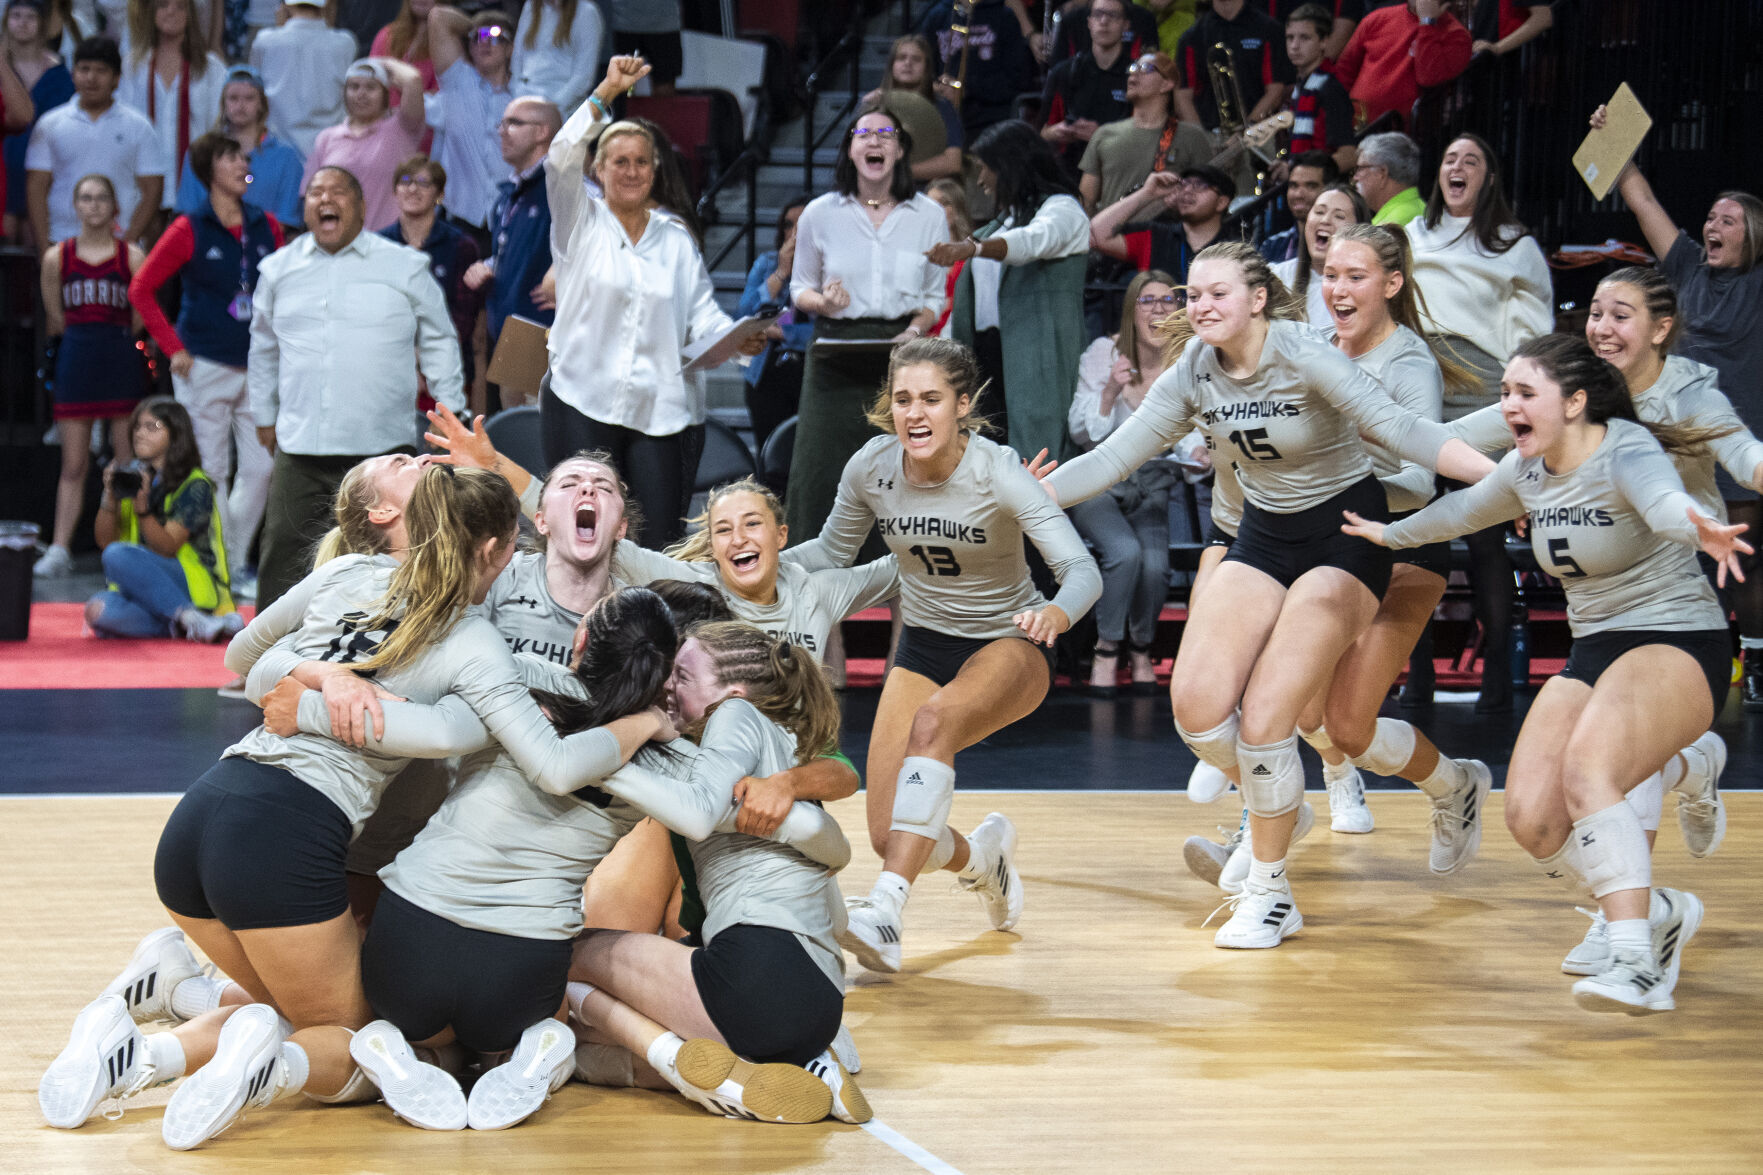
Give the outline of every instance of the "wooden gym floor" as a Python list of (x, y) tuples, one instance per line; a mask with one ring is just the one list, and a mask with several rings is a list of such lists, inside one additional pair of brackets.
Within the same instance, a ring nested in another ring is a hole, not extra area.
[[(907, 972), (894, 978), (855, 973), (846, 1011), (866, 1064), (860, 1081), (903, 1154), (876, 1132), (835, 1124), (789, 1128), (713, 1119), (674, 1096), (569, 1085), (529, 1123), (504, 1134), (429, 1134), (396, 1123), (382, 1106), (327, 1108), (296, 1100), (258, 1112), (197, 1152), (170, 1153), (158, 1137), (163, 1090), (132, 1100), (124, 1117), (64, 1133), (40, 1125), (34, 1087), (76, 1013), (120, 967), (138, 936), (165, 922), (152, 894), (151, 854), (171, 797), (12, 798), (0, 801), (0, 871), (8, 898), (0, 917), (9, 945), (0, 966), (0, 1170), (20, 1172), (841, 1172), (1411, 1172), (1754, 1172), (1762, 1168), (1763, 936), (1753, 923), (1763, 795), (1731, 795), (1732, 832), (1715, 858), (1689, 860), (1667, 810), (1657, 877), (1700, 894), (1709, 915), (1687, 952), (1677, 1012), (1646, 1018), (1585, 1014), (1573, 1004), (1557, 964), (1587, 925), (1534, 871), (1503, 831), (1496, 793), (1481, 857), (1455, 878), (1426, 873), (1425, 802), (1415, 793), (1373, 793), (1379, 831), (1364, 838), (1317, 831), (1295, 851), (1292, 875), (1307, 928), (1273, 952), (1219, 952), (1201, 924), (1219, 895), (1184, 872), (1180, 840), (1234, 819), (1227, 802), (1201, 809), (1179, 795), (1040, 793), (958, 796), (954, 819), (965, 828), (995, 805), (1019, 822), (1028, 904), (1020, 935), (985, 932), (977, 903), (934, 878), (920, 885), (907, 913)], [(856, 801), (839, 811), (859, 851), (846, 889), (862, 893), (874, 876)]]

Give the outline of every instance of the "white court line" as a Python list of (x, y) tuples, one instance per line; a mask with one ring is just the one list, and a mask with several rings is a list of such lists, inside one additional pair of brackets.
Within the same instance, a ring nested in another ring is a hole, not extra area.
[(861, 1128), (919, 1166), (935, 1175), (963, 1175), (958, 1169), (935, 1156), (893, 1129), (877, 1118), (872, 1118), (869, 1122), (862, 1124)]
[(136, 798), (171, 799), (181, 799), (184, 793), (180, 792), (81, 792), (77, 793), (55, 792), (8, 792), (0, 793), (0, 800), (55, 799), (101, 799), (110, 800)]
[[(994, 789), (974, 788), (960, 793), (972, 797), (987, 795), (1017, 795), (1024, 796), (1047, 795), (1103, 796), (1165, 796), (1186, 798), (1184, 788), (1109, 789), (1071, 788)], [(0, 800), (41, 799), (102, 799), (133, 798), (180, 799), (183, 792), (13, 792), (0, 792)], [(1743, 785), (1730, 788), (1722, 787), (1723, 791), (1747, 791), (1755, 789)], [(1403, 789), (1374, 788), (1372, 793), (1399, 792)], [(1494, 786), (1493, 791), (1503, 792), (1503, 786)], [(1319, 788), (1313, 794), (1324, 794)]]

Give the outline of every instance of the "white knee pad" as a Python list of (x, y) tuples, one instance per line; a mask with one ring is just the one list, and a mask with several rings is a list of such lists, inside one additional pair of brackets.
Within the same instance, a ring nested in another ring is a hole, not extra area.
[(1222, 771), (1227, 771), (1237, 766), (1237, 753), (1239, 730), (1239, 715), (1234, 712), (1223, 723), (1208, 731), (1198, 733), (1187, 730), (1177, 721), (1175, 725), (1179, 736), (1199, 760)]
[(1625, 801), (1635, 812), (1639, 818), (1644, 831), (1656, 832), (1660, 826), (1665, 785), (1663, 774), (1656, 772), (1626, 794)]
[[(1545, 877), (1558, 884), (1570, 894), (1575, 901), (1582, 900), (1590, 896), (1590, 888), (1569, 857), (1567, 845), (1548, 857), (1532, 858)], [(1569, 843), (1573, 840), (1570, 833)]]
[(1640, 819), (1626, 802), (1620, 802), (1576, 821), (1566, 846), (1566, 858), (1585, 879), (1594, 897), (1601, 899), (1608, 894), (1625, 890), (1651, 888), (1651, 857)]
[(1374, 737), (1365, 752), (1352, 758), (1354, 765), (1384, 776), (1397, 776), (1413, 757), (1416, 744), (1416, 732), (1410, 724), (1399, 719), (1381, 717), (1376, 720)]
[(377, 1100), (381, 1093), (361, 1069), (355, 1068), (347, 1082), (336, 1093), (328, 1095), (319, 1095), (308, 1092), (304, 1095), (315, 1102), (334, 1105), (363, 1103)]
[(1247, 808), (1252, 815), (1265, 818), (1282, 816), (1296, 809), (1303, 800), (1304, 775), (1295, 737), (1289, 736), (1273, 744), (1255, 746), (1239, 743), (1237, 757), (1241, 773), (1240, 788)]
[(908, 756), (903, 761), (896, 788), (891, 830), (923, 837), (935, 841), (941, 838), (952, 804), (955, 773), (952, 766), (922, 756)]
[(1296, 730), (1297, 735), (1306, 743), (1319, 753), (1333, 749), (1335, 745), (1329, 735), (1325, 726), (1318, 726), (1314, 731), (1305, 731), (1301, 727)]

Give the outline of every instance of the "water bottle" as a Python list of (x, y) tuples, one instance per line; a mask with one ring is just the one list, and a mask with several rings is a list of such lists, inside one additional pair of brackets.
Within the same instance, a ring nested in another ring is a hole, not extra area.
[(1528, 608), (1520, 602), (1515, 608), (1509, 644), (1510, 652), (1510, 676), (1514, 692), (1528, 689), (1530, 673), (1530, 653)]

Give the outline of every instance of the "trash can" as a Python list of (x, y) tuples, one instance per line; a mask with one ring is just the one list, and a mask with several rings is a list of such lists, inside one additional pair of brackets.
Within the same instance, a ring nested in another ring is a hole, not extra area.
[(35, 523), (18, 521), (0, 521), (0, 639), (21, 641), (28, 638), (33, 572), (39, 528)]

